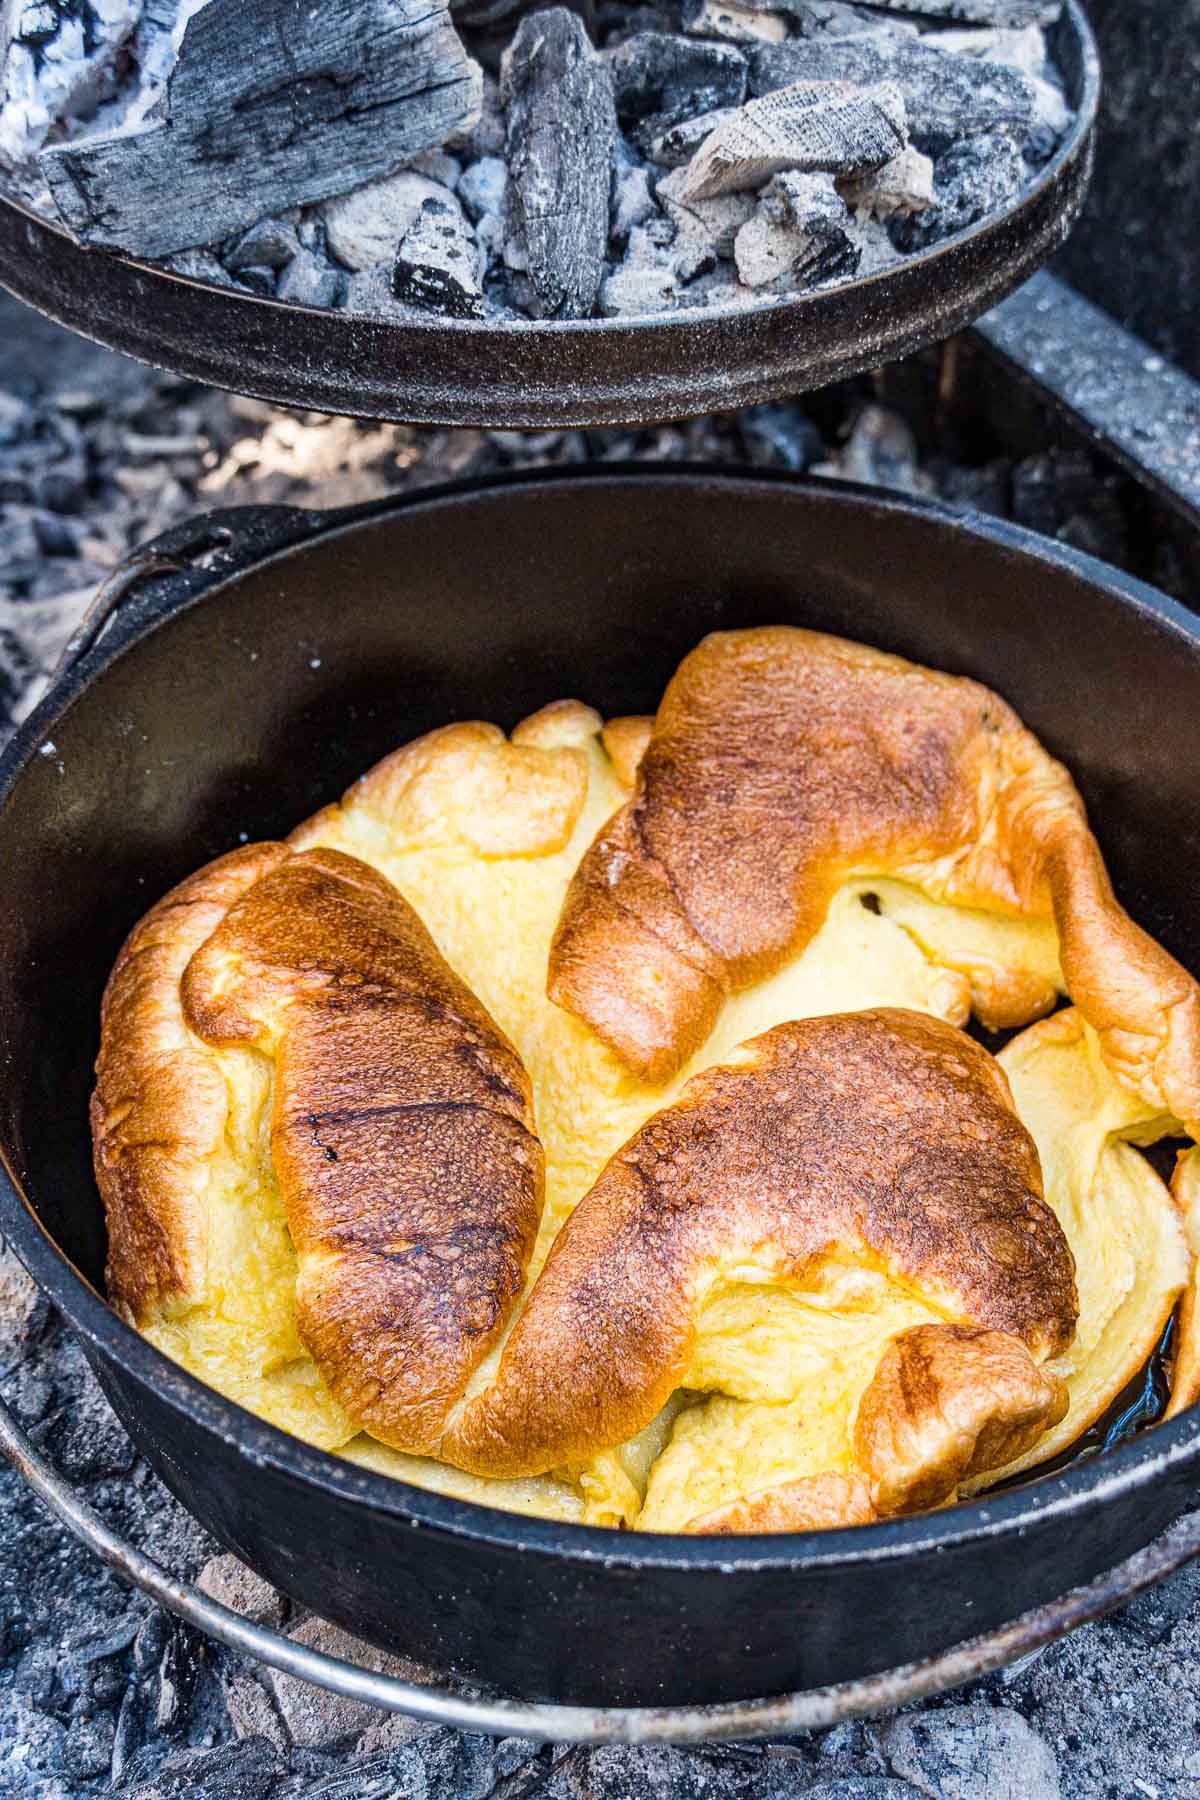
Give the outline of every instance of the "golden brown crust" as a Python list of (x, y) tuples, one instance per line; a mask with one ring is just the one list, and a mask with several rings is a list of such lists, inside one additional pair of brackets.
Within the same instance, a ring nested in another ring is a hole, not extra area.
[(872, 1503), (867, 1483), (859, 1475), (827, 1473), (800, 1479), (741, 1496), (689, 1521), (685, 1529), (690, 1534), (761, 1534), (821, 1530), (874, 1522), (880, 1517)]
[(1065, 1383), (1037, 1366), (1021, 1339), (1005, 1331), (953, 1324), (920, 1325), (899, 1334), (887, 1348), (860, 1402), (855, 1427), (855, 1457), (869, 1480), (871, 1500), (881, 1516), (925, 1511), (956, 1495), (959, 1484), (972, 1475), (1001, 1467), (1025, 1452), (1067, 1413), (1068, 1399)]
[(680, 1068), (710, 1032), (725, 991), (759, 980), (798, 952), (820, 927), (835, 889), (851, 874), (895, 875), (948, 902), (1010, 914), (1053, 915), (1061, 938), (1065, 983), (1120, 1080), (1187, 1122), (1200, 1118), (1200, 989), (1172, 958), (1135, 926), (1116, 902), (1074, 785), (1001, 699), (974, 682), (934, 672), (844, 640), (782, 626), (710, 635), (681, 665), (664, 695), (631, 799), (601, 831), (572, 882), (549, 959), (550, 998), (583, 1017), (641, 1078), (658, 1083)]
[(91, 1107), (95, 1174), (109, 1221), (108, 1292), (119, 1310), (140, 1325), (155, 1312), (195, 1302), (203, 1296), (207, 1272), (208, 1221), (205, 1192), (224, 1137), (228, 1098), (221, 1074), (189, 1032), (182, 1011), (178, 984), (188, 960), (239, 895), (288, 855), (283, 845), (261, 844), (240, 849), (212, 863), (169, 892), (135, 927), (118, 956), (103, 999), (101, 1042)]
[(1179, 1154), (1171, 1187), (1172, 1194), (1182, 1215), (1192, 1256), (1190, 1277), (1179, 1304), (1171, 1381), (1171, 1398), (1165, 1417), (1174, 1417), (1200, 1400), (1200, 1148), (1193, 1146)]
[(654, 721), (647, 715), (616, 717), (603, 726), (602, 741), (619, 780), (627, 788), (634, 788), (637, 771), (650, 740)]
[(472, 720), (434, 730), (383, 759), (348, 789), (339, 806), (329, 806), (291, 832), (288, 842), (293, 848), (306, 849), (340, 812), (356, 809), (386, 821), (390, 834), (410, 847), (462, 843), (484, 856), (539, 855), (561, 849), (568, 843), (587, 793), (586, 741), (601, 732), (600, 716), (578, 701), (561, 701), (542, 709), (515, 727), (510, 740), (496, 725)]
[(923, 1014), (883, 1010), (811, 1019), (774, 1028), (741, 1049), (736, 1063), (707, 1070), (688, 1083), (676, 1104), (654, 1116), (612, 1160), (566, 1224), (506, 1345), (494, 1384), (469, 1401), (442, 1441), (441, 1456), (479, 1474), (515, 1476), (543, 1471), (629, 1439), (652, 1419), (682, 1381), (692, 1357), (697, 1313), (707, 1288), (724, 1271), (749, 1263), (778, 1280), (802, 1281), (840, 1248), (912, 1285), (946, 1313), (1016, 1335), (1040, 1358), (1067, 1347), (1077, 1315), (1073, 1262), (1060, 1226), (1043, 1202), (1039, 1161), (995, 1060), (962, 1033)]
[(445, 1415), (504, 1328), (523, 1281), (541, 1213), (543, 1158), (534, 1130), (530, 1086), (520, 1059), (481, 1005), (446, 964), (411, 907), (379, 873), (337, 851), (317, 850), (291, 856), (242, 895), (192, 957), (182, 981), (185, 1014), (196, 1033), (213, 1044), (250, 1042), (275, 1058), (272, 1159), (298, 1257), (298, 1329), (330, 1390), (356, 1424), (399, 1449), (420, 1454), (434, 1447)]
[(338, 851), (293, 852), (266, 844), (223, 858), (166, 898), (134, 932), (120, 958), (106, 1000), (94, 1114), (98, 1177), (109, 1217), (111, 1292), (136, 1317), (203, 1298), (206, 1231), (205, 1177), (222, 1141), (227, 1109), (224, 1079), (201, 1045), (250, 1045), (274, 1060), (273, 1161), (298, 1257), (299, 1331), (331, 1391), (358, 1425), (405, 1450), (424, 1452), (436, 1441), (446, 1413), (499, 1336), (521, 1289), (541, 1210), (543, 1158), (534, 1133), (530, 1085), (520, 1060), (477, 1000), (446, 965), (415, 913), (381, 875)]

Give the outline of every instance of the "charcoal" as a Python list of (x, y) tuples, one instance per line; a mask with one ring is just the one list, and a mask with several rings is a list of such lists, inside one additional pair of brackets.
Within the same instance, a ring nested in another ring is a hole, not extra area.
[(219, 286), (236, 286), (238, 280), (212, 251), (202, 248), (192, 248), (177, 253), (163, 259), (164, 267), (169, 271), (186, 279), (203, 282)]
[(236, 271), (257, 268), (277, 271), (289, 263), (301, 248), (295, 228), (284, 219), (263, 219), (253, 226), (225, 254), (223, 259), (227, 268)]
[(0, 160), (18, 165), (37, 154), (56, 122), (95, 105), (123, 47), (136, 27), (142, 10), (141, 0), (4, 0), (0, 5)]
[(858, 0), (858, 4), (873, 11), (914, 15), (924, 19), (961, 22), (996, 27), (1021, 27), (1031, 24), (1051, 24), (1061, 16), (1062, 0)]
[(427, 200), (449, 201), (452, 197), (447, 187), (412, 169), (405, 169), (326, 202), (321, 207), (329, 252), (351, 271), (365, 270), (394, 258), (400, 242)]
[(720, 258), (732, 258), (737, 233), (755, 213), (757, 202), (754, 195), (742, 192), (726, 193), (707, 199), (688, 199), (685, 193), (687, 171), (679, 169), (660, 179), (658, 186), (658, 198), (675, 228), (673, 263), (680, 280), (685, 283), (712, 269)]
[(784, 171), (849, 173), (883, 165), (907, 145), (904, 104), (895, 85), (887, 82), (861, 89), (845, 83), (798, 83), (748, 103), (721, 124), (693, 156), (681, 194), (699, 200), (722, 192), (759, 188), (774, 174)]
[(301, 248), (280, 276), (275, 290), (278, 298), (288, 303), (316, 307), (337, 307), (344, 297), (347, 283), (345, 277), (329, 263), (309, 250)]
[(972, 56), (1016, 69), (1029, 80), (1034, 93), (1033, 136), (1043, 127), (1051, 133), (1051, 149), (1070, 124), (1071, 112), (1061, 87), (1047, 77), (1048, 61), (1044, 36), (1037, 24), (1018, 30), (971, 30), (939, 32), (927, 35), (925, 42), (943, 51)]
[(507, 112), (510, 200), (528, 252), (530, 277), (546, 316), (581, 317), (592, 312), (601, 279), (609, 229), (609, 203), (617, 125), (611, 77), (603, 59), (595, 53), (578, 18), (560, 7), (524, 18), (505, 59), (502, 84)]
[(999, 131), (964, 140), (935, 162), (935, 197), (933, 206), (910, 216), (897, 216), (890, 224), (891, 239), (901, 251), (915, 252), (973, 224), (1014, 200), (1028, 177), (1019, 143), (1008, 133)]
[[(915, 31), (916, 27), (896, 20), (882, 19), (879, 14), (849, 0), (735, 0), (735, 11), (745, 16), (734, 21), (747, 40), (778, 42), (792, 36), (807, 38), (826, 35), (840, 36), (879, 32)], [(705, 0), (684, 0), (684, 21), (690, 31), (696, 27), (687, 23), (690, 16), (698, 20), (704, 12)], [(718, 17), (726, 9), (716, 0), (709, 0), (710, 10)]]
[(797, 83), (827, 81), (869, 84), (887, 81), (895, 83), (904, 99), (910, 138), (925, 153), (936, 156), (962, 138), (1004, 127), (1022, 135), (1034, 125), (1037, 99), (1031, 82), (1020, 72), (1003, 64), (945, 53), (916, 38), (873, 36), (856, 38), (831, 38), (748, 49), (751, 94), (764, 95)]
[(259, 1738), (210, 1750), (186, 1750), (163, 1760), (157, 1750), (142, 1751), (133, 1757), (124, 1773), (121, 1790), (124, 1800), (265, 1800), (276, 1787), (282, 1769), (271, 1746)]
[(64, 221), (81, 240), (155, 258), (230, 235), (291, 206), (321, 200), (390, 172), (470, 120), (480, 104), (480, 72), (467, 56), (450, 21), (446, 0), (323, 0), (320, 5), (298, 5), (295, 0), (210, 0), (187, 22), (169, 88), (169, 119), (156, 118), (138, 129), (95, 135), (45, 148), (38, 159)]
[(854, 275), (862, 256), (851, 235), (846, 207), (829, 175), (790, 172), (776, 175), (763, 192), (753, 218), (736, 234), (735, 257), (740, 281), (751, 289), (787, 292), (808, 288), (827, 280)]
[(925, 211), (934, 204), (934, 169), (932, 160), (911, 145), (878, 169), (854, 176), (839, 182), (839, 190), (849, 206), (862, 216), (872, 216), (880, 220)]
[(747, 72), (745, 57), (732, 46), (666, 33), (640, 33), (626, 40), (607, 57), (618, 118), (626, 130), (633, 129), (636, 142), (648, 142), (671, 126), (696, 115), (741, 105), (746, 98)]
[(445, 200), (425, 200), (399, 247), (392, 280), (393, 293), (401, 303), (458, 318), (481, 318), (485, 312), (478, 274), (476, 245), (459, 207), (449, 197)]
[(782, 16), (735, 3), (731, 0), (684, 0), (682, 19), (685, 30), (697, 36), (719, 38), (737, 42), (783, 42), (789, 37), (788, 21)]
[(919, 466), (918, 446), (910, 426), (895, 410), (876, 404), (869, 404), (861, 411), (837, 460), (837, 471), (843, 479), (917, 494), (930, 492), (931, 483)]
[(735, 117), (737, 109), (727, 109), (684, 121), (670, 128), (654, 139), (647, 148), (648, 159), (655, 165), (670, 168), (685, 166), (714, 131)]

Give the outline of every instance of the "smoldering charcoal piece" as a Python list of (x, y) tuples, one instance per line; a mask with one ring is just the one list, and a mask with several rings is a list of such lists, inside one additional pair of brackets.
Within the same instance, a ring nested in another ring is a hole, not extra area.
[(895, 84), (884, 82), (865, 89), (846, 83), (799, 83), (748, 103), (720, 125), (692, 157), (680, 197), (696, 200), (727, 192), (759, 188), (774, 174), (785, 171), (850, 173), (883, 165), (905, 148), (908, 141), (903, 100)]
[(344, 297), (348, 278), (311, 250), (301, 248), (280, 275), (276, 288), (277, 298), (288, 303), (325, 308), (338, 306)]
[(617, 126), (611, 77), (603, 59), (593, 50), (579, 17), (559, 7), (524, 18), (503, 63), (502, 86), (506, 107), (511, 211), (528, 253), (530, 278), (546, 316), (581, 317), (592, 312), (603, 272), (609, 228), (609, 201)]
[(627, 39), (607, 56), (618, 118), (626, 128), (637, 127), (637, 137), (648, 140), (681, 120), (719, 109), (740, 106), (746, 99), (747, 69), (745, 57), (732, 46), (668, 33), (642, 32)]
[(241, 237), (223, 254), (226, 267), (235, 271), (261, 267), (278, 271), (296, 256), (301, 246), (294, 227), (284, 219), (265, 219), (260, 221)]
[(911, 216), (897, 216), (890, 224), (892, 241), (905, 252), (915, 252), (972, 224), (1010, 202), (1026, 182), (1027, 172), (1019, 143), (1008, 132), (998, 131), (963, 141), (937, 160), (934, 170), (934, 205)]
[(456, 203), (426, 199), (399, 247), (392, 283), (394, 295), (401, 302), (458, 318), (481, 318), (485, 312), (478, 276), (477, 255), (474, 240)]
[[(864, 4), (856, 4), (851, 0), (736, 0), (728, 7), (719, 0), (684, 0), (683, 19), (687, 30), (699, 30), (704, 19), (718, 35), (734, 35), (766, 42), (779, 42), (790, 36), (805, 38), (826, 35), (858, 35), (865, 31), (915, 29), (896, 20), (885, 20)], [(734, 15), (728, 28), (723, 24), (722, 16), (727, 11)]]
[(443, 0), (218, 0), (209, 0), (187, 23), (167, 94), (167, 116), (141, 129), (82, 139), (44, 149), (39, 161), (66, 224), (84, 241), (154, 258), (227, 236), (287, 207), (325, 199), (394, 169), (469, 120), (480, 104), (481, 74), (461, 45)]
[(785, 292), (806, 289), (828, 280), (855, 274), (862, 252), (851, 236), (848, 212), (829, 175), (788, 173), (777, 175), (764, 190), (753, 218), (738, 231), (734, 248), (739, 277), (744, 284), (759, 291)]
[(1062, 15), (1062, 0), (858, 0), (858, 4), (870, 10), (911, 15), (930, 20), (944, 20), (997, 27), (1022, 27), (1030, 24), (1051, 25)]
[(964, 137), (1006, 126), (1022, 137), (1030, 131), (1036, 117), (1036, 95), (1032, 82), (1011, 66), (933, 48), (912, 35), (844, 37), (748, 48), (751, 93), (759, 97), (800, 82), (838, 81), (865, 84), (894, 81), (904, 98), (910, 139), (925, 153), (936, 156)]

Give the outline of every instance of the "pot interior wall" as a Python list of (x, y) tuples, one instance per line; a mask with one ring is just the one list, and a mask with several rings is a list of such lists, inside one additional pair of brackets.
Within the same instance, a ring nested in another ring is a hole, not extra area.
[(179, 877), (240, 841), (281, 834), (395, 745), (446, 720), (477, 716), (510, 725), (551, 698), (575, 694), (606, 712), (652, 710), (678, 658), (708, 630), (783, 620), (844, 633), (993, 683), (1079, 777), (1125, 903), (1188, 964), (1200, 968), (1200, 924), (1190, 900), (1200, 886), (1200, 787), (1189, 752), (1200, 693), (1198, 648), (1181, 632), (1058, 563), (1035, 561), (932, 515), (832, 491), (752, 479), (615, 476), (606, 480), (520, 485), (386, 513), (251, 570), (137, 643), (82, 692), (28, 768), (0, 818), (0, 1054), (20, 1078), (4, 1081), (0, 1117), (4, 1143), (44, 1225), (90, 1281), (100, 1282), (105, 1238), (90, 1173), (86, 1112), (101, 990), (120, 940), (141, 912)]

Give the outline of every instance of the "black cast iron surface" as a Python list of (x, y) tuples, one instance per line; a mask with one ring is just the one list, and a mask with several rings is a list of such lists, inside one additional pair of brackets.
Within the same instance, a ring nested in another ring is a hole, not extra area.
[(459, 715), (513, 721), (554, 695), (576, 693), (607, 711), (651, 708), (675, 662), (706, 628), (783, 619), (840, 631), (995, 683), (1080, 777), (1121, 892), (1135, 914), (1188, 964), (1200, 963), (1198, 926), (1180, 900), (1200, 878), (1200, 793), (1182, 755), (1200, 691), (1200, 641), (1189, 615), (1131, 579), (1019, 530), (841, 486), (704, 472), (596, 474), (502, 481), (367, 508), (345, 521), (278, 508), (220, 515), (167, 536), (158, 549), (186, 567), (134, 593), (10, 747), (0, 766), (0, 1052), (9, 1073), (0, 1096), (0, 1142), (13, 1184), (0, 1203), (0, 1227), (78, 1330), (107, 1395), (162, 1477), (220, 1538), (297, 1599), (362, 1635), (483, 1676), (512, 1694), (626, 1703), (743, 1698), (863, 1674), (926, 1655), (1107, 1569), (1151, 1538), (1187, 1503), (1200, 1457), (1200, 1420), (1192, 1415), (1041, 1483), (938, 1516), (842, 1533), (736, 1543), (623, 1536), (518, 1519), (407, 1489), (313, 1451), (249, 1417), (163, 1360), (99, 1300), (104, 1234), (90, 1176), (85, 1114), (99, 990), (121, 937), (152, 897), (205, 858), (242, 839), (276, 834), (405, 737)]
[(1060, 149), (1012, 207), (877, 275), (761, 307), (650, 320), (490, 325), (471, 321), (403, 323), (293, 306), (193, 281), (115, 255), (84, 249), (64, 232), (0, 194), (0, 283), (50, 317), (107, 345), (234, 391), (346, 415), (431, 423), (534, 427), (658, 422), (729, 410), (800, 393), (884, 364), (949, 336), (1011, 292), (1064, 242), (1087, 194), (1100, 78), (1095, 46), (1080, 0), (1067, 0), (1055, 47), (1077, 117)]

